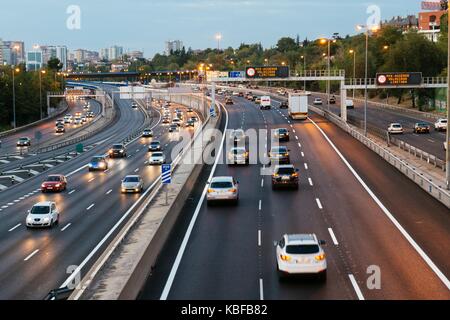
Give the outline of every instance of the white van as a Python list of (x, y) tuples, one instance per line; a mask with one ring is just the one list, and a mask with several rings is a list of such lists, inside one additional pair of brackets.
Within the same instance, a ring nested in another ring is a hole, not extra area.
[(349, 99), (347, 99), (346, 102), (346, 108), (349, 109), (354, 109), (354, 104), (353, 100)]

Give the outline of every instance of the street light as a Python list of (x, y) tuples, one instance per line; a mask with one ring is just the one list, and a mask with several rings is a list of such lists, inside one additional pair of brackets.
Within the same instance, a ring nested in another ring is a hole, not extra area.
[(220, 42), (222, 38), (222, 35), (219, 33), (215, 35), (216, 41), (217, 39), (218, 47), (219, 52), (220, 50)]
[[(320, 39), (320, 44), (325, 45), (323, 44), (327, 44), (328, 49), (327, 68), (328, 78), (331, 74), (330, 70), (331, 60), (331, 42), (336, 43), (336, 39), (333, 39), (324, 38)], [(327, 106), (329, 111), (330, 106), (329, 102), (330, 98), (330, 80), (327, 80)]]
[(266, 67), (268, 64), (268, 59), (266, 57), (264, 60), (265, 62)]
[(369, 34), (370, 32), (374, 33), (378, 31), (379, 28), (375, 26), (374, 27), (370, 27), (366, 25), (357, 25), (357, 29), (360, 30), (365, 30), (365, 36), (366, 40), (365, 47), (365, 86), (364, 93), (365, 97), (364, 112), (364, 135), (367, 136), (367, 115), (368, 97), (367, 93), (368, 93), (368, 49)]
[(15, 73), (18, 72), (16, 73), (20, 72), (20, 69), (13, 66), (12, 69), (12, 80), (13, 98), (13, 127), (15, 130), (16, 126), (16, 111), (15, 94)]
[[(350, 48), (349, 53), (353, 55), (353, 83), (355, 86), (356, 78), (356, 50)], [(355, 88), (353, 88), (353, 99), (355, 99)]]
[(307, 56), (303, 55), (302, 54), (301, 59), (303, 59), (304, 69), (304, 75), (303, 73), (304, 79), (304, 90), (306, 93), (306, 57)]
[(387, 51), (389, 48), (389, 46), (388, 45), (384, 45), (383, 48), (383, 50)]
[(42, 100), (42, 75), (45, 74), (46, 74), (46, 70), (40, 70), (39, 75), (39, 80), (40, 96), (40, 118), (42, 121), (43, 117)]

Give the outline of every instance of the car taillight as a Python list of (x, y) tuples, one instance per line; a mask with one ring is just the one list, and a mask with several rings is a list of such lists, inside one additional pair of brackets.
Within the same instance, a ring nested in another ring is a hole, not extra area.
[(281, 260), (286, 261), (290, 261), (291, 259), (291, 257), (287, 255), (280, 255)]
[(321, 261), (325, 259), (325, 254), (323, 253), (320, 254), (315, 256), (315, 258), (317, 261)]
[(206, 191), (209, 193), (215, 192), (214, 191), (214, 190), (210, 188)]
[(292, 177), (298, 177), (298, 173), (294, 173), (293, 172)]

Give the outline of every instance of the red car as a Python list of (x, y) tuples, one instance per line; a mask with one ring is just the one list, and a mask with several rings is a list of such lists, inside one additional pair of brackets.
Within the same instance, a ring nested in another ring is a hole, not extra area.
[(41, 190), (43, 193), (46, 192), (51, 192), (62, 191), (66, 190), (67, 186), (67, 180), (65, 176), (63, 175), (49, 175), (46, 179), (42, 184), (41, 186)]

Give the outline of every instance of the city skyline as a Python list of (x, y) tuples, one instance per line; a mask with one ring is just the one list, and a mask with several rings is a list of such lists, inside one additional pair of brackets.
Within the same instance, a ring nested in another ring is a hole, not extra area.
[[(130, 7), (138, 8), (133, 15), (121, 15), (123, 9), (119, 3), (109, 3), (109, 7), (104, 7), (104, 0), (92, 4), (84, 0), (77, 1), (80, 12), (80, 29), (71, 30), (67, 28), (67, 20), (71, 15), (67, 11), (71, 3), (65, 0), (54, 3), (50, 1), (29, 2), (25, 0), (3, 4), (4, 9), (12, 14), (0, 21), (1, 38), (5, 40), (20, 40), (25, 42), (27, 51), (34, 45), (66, 45), (71, 53), (77, 49), (99, 50), (116, 45), (123, 46), (124, 52), (133, 51), (143, 51), (146, 58), (151, 58), (157, 53), (163, 54), (165, 42), (170, 39), (182, 40), (186, 48), (198, 49), (213, 48), (217, 46), (216, 33), (222, 34), (221, 48), (236, 47), (241, 43), (261, 43), (265, 47), (274, 46), (279, 38), (286, 36), (312, 39), (338, 32), (343, 36), (356, 33), (355, 25), (364, 22), (371, 15), (365, 12), (371, 3), (355, 0), (348, 0), (337, 3), (327, 0), (319, 6), (316, 2), (287, 0), (277, 1), (261, 1), (257, 0), (245, 1), (201, 0), (179, 1), (153, 1), (149, 3), (139, 0), (130, 1)], [(382, 21), (397, 16), (416, 15), (420, 10), (420, 1), (401, 0), (396, 2), (381, 0), (374, 4), (380, 7)], [(47, 21), (45, 25), (37, 24), (35, 12), (38, 9), (44, 13), (38, 17)], [(341, 17), (343, 21), (338, 29), (330, 27), (333, 21)], [(313, 20), (303, 12), (322, 10)], [(99, 12), (108, 18), (98, 24), (96, 16)], [(90, 35), (95, 33), (103, 33), (100, 41)], [(234, 24), (227, 21), (240, 20), (239, 28)], [(24, 10), (17, 10), (22, 3), (26, 3)], [(121, 24), (113, 19), (119, 15)], [(48, 25), (56, 26), (49, 30), (44, 26)], [(20, 18), (21, 24), (12, 23)], [(297, 24), (292, 23), (293, 19), (299, 19)], [(144, 30), (144, 32), (132, 32), (135, 30)], [(29, 33), (31, 27), (35, 32)], [(177, 21), (176, 25), (169, 21)], [(184, 28), (179, 28), (180, 23)], [(20, 12), (20, 16), (14, 16)], [(258, 19), (254, 18), (257, 13)]]

